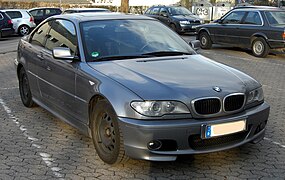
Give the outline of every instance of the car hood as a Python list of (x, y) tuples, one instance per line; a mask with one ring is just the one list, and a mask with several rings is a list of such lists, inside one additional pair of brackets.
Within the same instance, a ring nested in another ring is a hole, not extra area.
[[(186, 101), (200, 97), (219, 96), (223, 97), (224, 96), (231, 93), (246, 92), (247, 88), (254, 88), (250, 86), (258, 86), (256, 81), (243, 73), (224, 65), (215, 62), (200, 55), (192, 55), (188, 56), (162, 57), (150, 59), (137, 59), (97, 62), (88, 63), (90, 66), (96, 70), (102, 73), (126, 87), (144, 100), (177, 100)], [(212, 89), (216, 86), (220, 87), (223, 91), (217, 92)]]
[(187, 21), (194, 20), (200, 20), (202, 19), (195, 15), (176, 15), (172, 16), (172, 17), (180, 21), (189, 20)]

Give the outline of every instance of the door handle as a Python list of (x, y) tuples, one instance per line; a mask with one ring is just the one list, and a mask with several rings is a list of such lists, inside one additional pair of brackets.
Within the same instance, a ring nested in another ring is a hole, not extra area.
[(51, 71), (51, 68), (48, 66), (45, 68), (49, 71)]

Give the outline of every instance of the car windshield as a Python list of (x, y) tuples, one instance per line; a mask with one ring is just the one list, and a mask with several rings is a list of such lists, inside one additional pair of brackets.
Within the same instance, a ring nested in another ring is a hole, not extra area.
[(270, 24), (276, 26), (281, 25), (285, 25), (285, 11), (268, 11), (270, 12), (265, 12), (267, 18)]
[(169, 13), (172, 15), (192, 15), (192, 13), (187, 9), (183, 7), (170, 7), (172, 8), (168, 8)]
[(157, 56), (171, 56), (195, 53), (191, 47), (177, 34), (167, 27), (159, 22), (154, 20), (139, 20), (105, 20), (84, 22), (80, 24), (85, 53), (87, 61), (114, 60), (136, 58), (145, 58)]

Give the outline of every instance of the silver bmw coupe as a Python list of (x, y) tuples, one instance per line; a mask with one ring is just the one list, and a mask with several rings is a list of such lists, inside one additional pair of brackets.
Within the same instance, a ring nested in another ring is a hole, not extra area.
[(208, 153), (233, 148), (249, 142), (256, 143), (263, 139), (269, 113), (269, 106), (264, 100), (261, 84), (249, 76), (237, 70), (209, 59), (198, 54), (177, 34), (167, 27), (156, 20), (145, 16), (129, 15), (108, 13), (102, 14), (82, 13), (84, 14), (71, 14), (54, 16), (44, 21), (28, 36), (22, 38), (19, 43), (17, 58), (15, 62), (18, 77), (21, 100), (26, 107), (40, 106), (47, 110), (92, 138), (97, 153), (102, 160), (109, 164), (119, 163), (131, 158), (159, 161), (173, 161), (180, 155), (187, 154)]

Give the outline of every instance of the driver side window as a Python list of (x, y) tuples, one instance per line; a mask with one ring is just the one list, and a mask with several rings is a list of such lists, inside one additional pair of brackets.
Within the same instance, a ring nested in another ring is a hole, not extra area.
[(50, 31), (48, 35), (48, 38), (46, 43), (46, 47), (47, 49), (52, 51), (54, 47), (66, 47), (70, 49), (72, 55), (76, 55), (77, 51), (77, 38), (74, 24), (72, 22), (65, 20), (57, 19), (59, 20), (55, 20)]
[(245, 12), (241, 11), (236, 11), (231, 13), (229, 15), (223, 19), (223, 24), (241, 24), (241, 20), (242, 20), (245, 14)]

